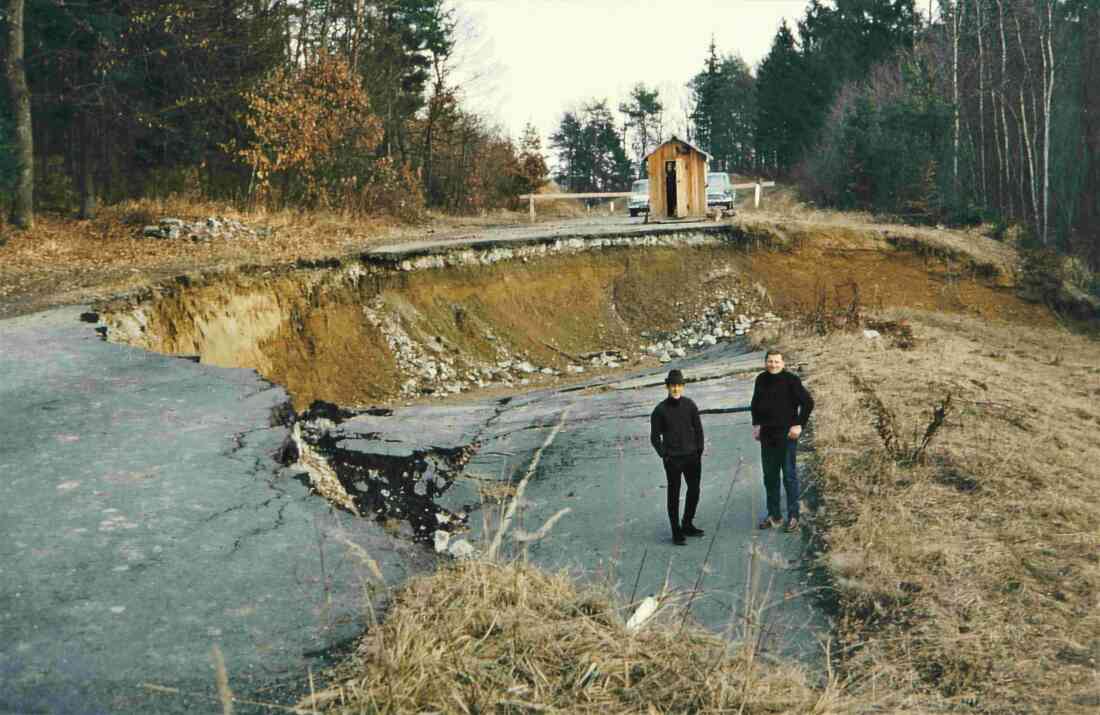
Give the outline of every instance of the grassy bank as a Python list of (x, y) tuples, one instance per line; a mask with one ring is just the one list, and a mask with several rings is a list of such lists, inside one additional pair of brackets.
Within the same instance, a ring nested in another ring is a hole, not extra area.
[(1100, 444), (1100, 344), (1058, 329), (911, 311), (890, 312), (880, 338), (866, 338), (861, 330), (818, 333), (789, 329), (774, 338), (808, 367), (807, 382), (818, 400), (813, 444), (824, 502), (813, 523), (821, 539), (839, 607), (837, 663), (848, 684), (845, 692), (884, 711), (949, 711), (1054, 713), (1095, 712), (1100, 703)]

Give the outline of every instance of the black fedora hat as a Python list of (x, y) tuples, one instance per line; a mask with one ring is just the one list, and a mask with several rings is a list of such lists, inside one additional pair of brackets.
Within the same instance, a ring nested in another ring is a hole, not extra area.
[(671, 369), (665, 380), (665, 385), (672, 385), (676, 384), (680, 385), (684, 385), (685, 381), (681, 370), (677, 369)]

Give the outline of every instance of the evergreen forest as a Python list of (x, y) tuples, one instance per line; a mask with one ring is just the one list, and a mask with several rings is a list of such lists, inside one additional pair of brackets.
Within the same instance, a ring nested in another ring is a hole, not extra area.
[[(519, 195), (537, 189), (549, 176), (541, 136), (530, 126), (516, 139), (464, 105), (458, 65), (456, 11), (446, 0), (82, 0), (4, 0), (0, 19), (5, 78), (0, 109), (0, 208), (21, 226), (38, 210), (63, 210), (90, 217), (100, 203), (178, 192), (266, 207), (333, 208), (366, 214), (415, 215), (426, 207), (464, 214), (515, 204)], [(1030, 243), (1076, 255), (1100, 269), (1100, 70), (1100, 0), (809, 0), (798, 22), (778, 27), (766, 56), (753, 68), (732, 48), (702, 47), (700, 71), (686, 80), (689, 107), (671, 108), (656, 89), (639, 81), (617, 107), (598, 97), (565, 112), (546, 142), (557, 182), (567, 191), (622, 191), (642, 170), (642, 158), (672, 133), (674, 108), (683, 114), (676, 131), (714, 156), (712, 170), (792, 182), (805, 200), (821, 207), (868, 211), (922, 224), (1018, 226)]]

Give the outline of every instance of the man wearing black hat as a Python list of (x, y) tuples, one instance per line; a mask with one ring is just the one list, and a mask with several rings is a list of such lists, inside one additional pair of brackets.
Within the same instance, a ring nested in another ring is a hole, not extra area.
[[(668, 397), (657, 405), (651, 416), (651, 443), (663, 461), (667, 482), (667, 507), (674, 543), (682, 546), (685, 542), (685, 536), (702, 536), (704, 532), (692, 523), (700, 496), (701, 458), (704, 446), (704, 435), (698, 408), (692, 400), (683, 396), (685, 382), (680, 369), (671, 369), (665, 381)], [(682, 523), (679, 517), (679, 496), (681, 475), (688, 486)]]

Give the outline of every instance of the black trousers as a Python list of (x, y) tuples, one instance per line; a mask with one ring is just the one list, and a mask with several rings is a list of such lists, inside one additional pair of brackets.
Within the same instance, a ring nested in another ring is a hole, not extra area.
[[(671, 527), (674, 534), (679, 534), (682, 524), (692, 524), (700, 497), (701, 455), (686, 455), (667, 458), (663, 460), (667, 483), (667, 509)], [(679, 517), (679, 505), (681, 476), (687, 485), (687, 490), (682, 523)]]

